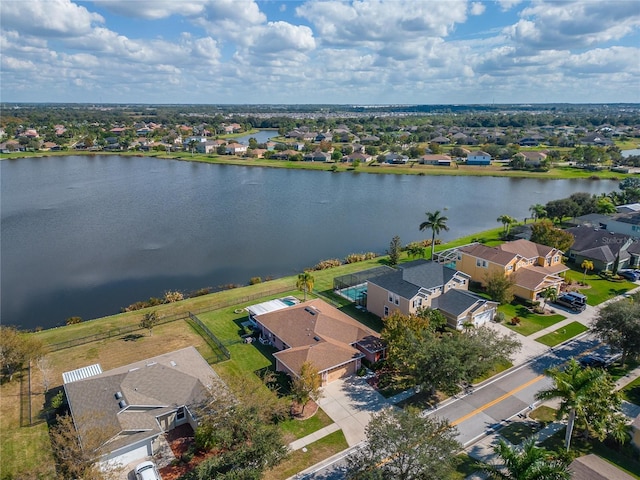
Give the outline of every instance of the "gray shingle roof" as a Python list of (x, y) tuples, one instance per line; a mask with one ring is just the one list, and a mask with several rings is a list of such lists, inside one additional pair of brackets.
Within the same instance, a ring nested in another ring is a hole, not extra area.
[(476, 305), (479, 306), (486, 303), (487, 301), (466, 291), (455, 289), (451, 289), (442, 295), (434, 299), (432, 304), (432, 308), (436, 308), (449, 315), (457, 317)]

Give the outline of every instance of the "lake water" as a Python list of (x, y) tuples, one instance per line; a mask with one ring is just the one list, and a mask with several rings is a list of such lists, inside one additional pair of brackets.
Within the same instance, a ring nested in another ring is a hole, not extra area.
[(529, 215), (528, 207), (577, 192), (602, 193), (617, 189), (617, 181), (511, 179), (507, 178), (380, 175), (347, 172), (309, 171), (204, 164), (141, 157), (97, 156), (64, 156), (0, 161), (1, 199), (1, 323), (18, 325), (23, 328), (50, 327), (61, 324), (71, 315), (88, 319), (119, 312), (121, 308), (171, 289), (185, 292), (232, 283), (246, 284), (251, 277), (294, 275), (326, 258), (343, 258), (350, 253), (373, 251), (383, 253), (394, 235), (399, 235), (403, 244), (430, 237), (430, 233), (417, 230), (427, 211), (440, 210), (449, 218), (450, 231), (440, 236), (444, 241), (501, 225), (495, 219), (504, 213), (521, 220)]
[(255, 138), (258, 143), (265, 143), (273, 137), (278, 136), (278, 130), (258, 130), (257, 132), (239, 137), (233, 138), (236, 142), (248, 145), (250, 138)]

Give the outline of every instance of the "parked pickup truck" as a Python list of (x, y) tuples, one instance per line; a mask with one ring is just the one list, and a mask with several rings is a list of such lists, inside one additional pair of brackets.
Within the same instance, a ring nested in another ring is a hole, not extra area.
[(568, 292), (561, 295), (556, 299), (554, 303), (561, 306), (565, 307), (575, 312), (581, 312), (585, 310), (586, 306), (587, 297), (583, 294), (575, 292)]

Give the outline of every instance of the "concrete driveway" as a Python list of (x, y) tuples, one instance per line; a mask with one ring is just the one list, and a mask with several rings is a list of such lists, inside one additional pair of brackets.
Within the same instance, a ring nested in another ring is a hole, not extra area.
[(356, 445), (365, 439), (365, 429), (372, 414), (373, 414), (393, 405), (365, 381), (362, 377), (351, 376), (346, 378), (337, 380), (323, 388), (323, 396), (317, 403), (342, 430), (349, 446)]

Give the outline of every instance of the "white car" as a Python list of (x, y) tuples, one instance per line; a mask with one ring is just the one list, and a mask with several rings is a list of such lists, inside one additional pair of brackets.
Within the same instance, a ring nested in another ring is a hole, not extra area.
[(134, 470), (137, 480), (162, 480), (159, 474), (155, 464), (150, 461), (146, 461), (137, 465)]

